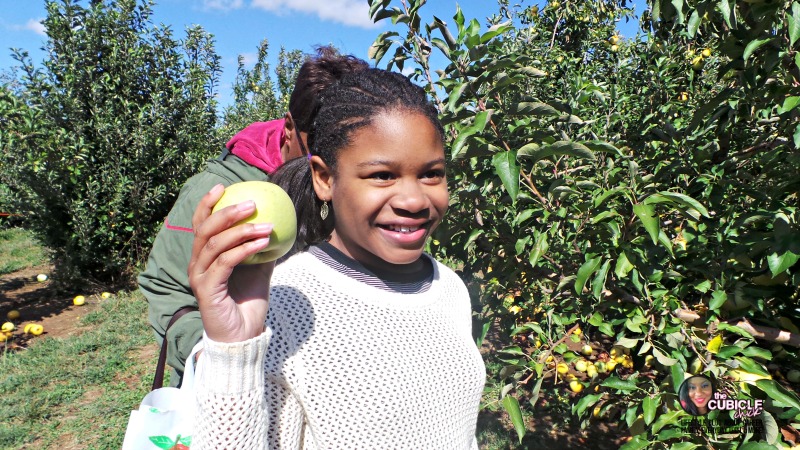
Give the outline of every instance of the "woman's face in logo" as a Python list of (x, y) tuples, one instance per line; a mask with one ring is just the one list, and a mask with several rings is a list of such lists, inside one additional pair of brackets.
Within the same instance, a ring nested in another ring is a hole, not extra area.
[(706, 414), (708, 411), (707, 405), (713, 394), (712, 382), (704, 377), (693, 377), (687, 380), (688, 394), (689, 398), (701, 414)]

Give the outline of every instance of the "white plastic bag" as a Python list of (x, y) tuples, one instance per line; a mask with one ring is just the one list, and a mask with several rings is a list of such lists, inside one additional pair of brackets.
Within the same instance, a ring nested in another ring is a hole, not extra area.
[(190, 448), (194, 427), (195, 404), (194, 385), (195, 374), (194, 365), (195, 354), (201, 347), (202, 343), (198, 343), (187, 360), (182, 383), (180, 388), (170, 387), (164, 387), (153, 390), (146, 395), (142, 401), (138, 410), (131, 411), (123, 443), (122, 450), (143, 450), (166, 449), (186, 450)]

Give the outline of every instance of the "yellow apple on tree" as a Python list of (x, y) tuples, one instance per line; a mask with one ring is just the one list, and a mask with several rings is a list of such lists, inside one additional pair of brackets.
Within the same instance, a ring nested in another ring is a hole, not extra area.
[(241, 264), (260, 264), (276, 260), (287, 253), (295, 242), (297, 231), (297, 222), (295, 208), (290, 198), (283, 189), (272, 183), (261, 181), (247, 181), (233, 184), (227, 187), (223, 195), (214, 207), (212, 213), (223, 208), (250, 200), (255, 201), (256, 209), (254, 214), (236, 224), (251, 223), (272, 223), (274, 227), (269, 239), (269, 245), (262, 251), (245, 259)]

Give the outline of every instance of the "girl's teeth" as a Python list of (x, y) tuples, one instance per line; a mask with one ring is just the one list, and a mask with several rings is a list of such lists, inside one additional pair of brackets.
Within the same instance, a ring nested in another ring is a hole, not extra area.
[(391, 226), (390, 229), (393, 231), (405, 233), (411, 232), (415, 231), (419, 229), (419, 227), (396, 226), (395, 226)]

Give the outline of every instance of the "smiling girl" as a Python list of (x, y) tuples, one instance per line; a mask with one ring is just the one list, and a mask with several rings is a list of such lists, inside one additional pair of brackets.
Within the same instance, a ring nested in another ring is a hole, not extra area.
[(680, 387), (679, 396), (681, 405), (685, 411), (693, 415), (705, 415), (709, 413), (708, 403), (713, 397), (715, 391), (712, 382), (707, 377), (698, 375), (689, 378), (684, 381)]
[(295, 199), (298, 210), (300, 252), (279, 265), (236, 266), (241, 261), (268, 245), (271, 225), (232, 225), (255, 211), (250, 201), (209, 214), (223, 190), (215, 187), (202, 201), (193, 220), (196, 235), (189, 274), (199, 304), (205, 331), (204, 354), (198, 366), (198, 422), (192, 448), (405, 448), (477, 449), (475, 430), (485, 375), (484, 364), (472, 337), (470, 299), (464, 284), (453, 271), (423, 252), (425, 242), (444, 217), (448, 205), (442, 125), (422, 90), (400, 74), (374, 69), (345, 77), (325, 92), (309, 138), (311, 156), (283, 169), (285, 173), (277, 177)]

